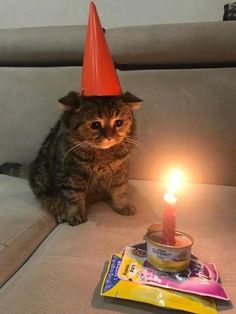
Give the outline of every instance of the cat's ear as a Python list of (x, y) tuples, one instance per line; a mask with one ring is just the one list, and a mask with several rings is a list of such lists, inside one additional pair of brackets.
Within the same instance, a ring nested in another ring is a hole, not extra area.
[(141, 104), (142, 104), (142, 100), (135, 96), (129, 92), (128, 91), (124, 93), (121, 97), (123, 101), (127, 104), (134, 110), (140, 108)]
[(80, 97), (79, 93), (72, 91), (67, 94), (67, 95), (63, 97), (58, 100), (60, 107), (63, 111), (70, 111), (78, 109), (80, 105)]

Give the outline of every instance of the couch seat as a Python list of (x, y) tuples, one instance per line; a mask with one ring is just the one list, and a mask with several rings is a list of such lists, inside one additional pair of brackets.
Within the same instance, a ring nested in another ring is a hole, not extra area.
[[(101, 281), (111, 255), (131, 243), (142, 240), (147, 228), (150, 223), (161, 221), (163, 204), (162, 197), (165, 189), (163, 184), (150, 181), (130, 180), (129, 195), (130, 200), (137, 208), (137, 215), (130, 217), (120, 216), (114, 212), (103, 202), (92, 205), (88, 210), (88, 222), (72, 228), (66, 224), (58, 225), (49, 235), (31, 257), (3, 287), (0, 293), (0, 312), (5, 314), (40, 313), (50, 314), (79, 313), (124, 313), (143, 314), (147, 313), (172, 314), (180, 312), (158, 309), (150, 305), (116, 299), (104, 298), (100, 296)], [(177, 208), (177, 223), (178, 229), (192, 235), (195, 241), (193, 252), (203, 260), (215, 263), (221, 275), (222, 281), (234, 305), (236, 301), (236, 279), (234, 242), (236, 237), (236, 187), (211, 185), (202, 185), (192, 184), (185, 187), (179, 197)], [(19, 180), (18, 188), (24, 187), (21, 197), (30, 200), (29, 207), (37, 207), (37, 203), (29, 196), (30, 190), (24, 182)], [(219, 312), (234, 314), (235, 310), (230, 303), (218, 303)], [(14, 205), (20, 204), (20, 194), (18, 191), (18, 200)]]
[(34, 198), (26, 180), (3, 175), (0, 175), (0, 286), (25, 262), (48, 234), (56, 225), (55, 220), (45, 212), (40, 209), (38, 204)]

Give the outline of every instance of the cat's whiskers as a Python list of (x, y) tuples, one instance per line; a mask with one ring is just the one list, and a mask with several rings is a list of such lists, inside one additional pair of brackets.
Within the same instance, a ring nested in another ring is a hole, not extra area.
[(143, 144), (139, 142), (135, 139), (131, 137), (127, 137), (125, 138), (124, 138), (122, 142), (127, 143), (133, 144), (135, 146), (139, 148), (145, 149), (144, 145)]
[[(134, 145), (134, 148), (138, 148), (142, 150), (145, 153), (146, 157), (150, 158), (150, 154), (148, 150), (147, 149), (144, 144), (143, 144), (138, 141), (133, 137), (127, 136), (129, 137), (127, 137), (121, 142), (126, 143), (128, 143)], [(133, 151), (132, 152), (133, 154)]]
[(66, 151), (65, 155), (64, 153), (63, 162), (64, 162), (67, 156), (74, 150), (79, 150), (88, 145), (87, 144), (86, 142), (85, 142), (81, 142), (83, 143), (78, 143), (74, 145), (71, 147), (70, 148), (68, 151)]

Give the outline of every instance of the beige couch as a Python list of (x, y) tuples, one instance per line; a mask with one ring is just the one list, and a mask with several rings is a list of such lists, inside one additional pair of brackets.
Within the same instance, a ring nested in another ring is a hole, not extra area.
[[(99, 295), (102, 278), (110, 256), (132, 242), (141, 240), (149, 224), (161, 220), (162, 215), (164, 186), (161, 180), (170, 167), (178, 165), (188, 174), (189, 182), (179, 197), (177, 212), (177, 228), (191, 234), (195, 240), (193, 252), (201, 258), (216, 264), (233, 303), (218, 303), (219, 311), (235, 314), (234, 305), (236, 301), (235, 241), (236, 237), (236, 105), (236, 22), (200, 23), (128, 27), (107, 30), (106, 34), (124, 91), (128, 90), (144, 100), (142, 108), (137, 112), (138, 132), (142, 148), (136, 149), (133, 158), (129, 193), (130, 201), (137, 207), (137, 214), (132, 217), (118, 216), (105, 203), (93, 204), (88, 211), (88, 223), (72, 228), (66, 224), (56, 225), (54, 219), (41, 210), (30, 189), (26, 180), (0, 175), (0, 282), (2, 286), (0, 293), (0, 314), (69, 313), (176, 313), (143, 304), (121, 300), (105, 299)], [(35, 156), (41, 142), (60, 114), (56, 100), (71, 90), (79, 90), (85, 29), (82, 25), (65, 27), (0, 30), (0, 93), (1, 97), (0, 116), (0, 163), (7, 161), (29, 163)]]

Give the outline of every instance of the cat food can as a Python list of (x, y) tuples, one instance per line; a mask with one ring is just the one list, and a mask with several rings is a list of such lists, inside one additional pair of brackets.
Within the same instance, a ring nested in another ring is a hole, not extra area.
[(178, 272), (186, 270), (189, 266), (191, 254), (191, 248), (193, 244), (193, 238), (190, 236), (182, 232), (176, 231), (175, 238), (176, 242), (175, 246), (165, 245), (161, 243), (162, 231), (158, 229), (158, 231), (147, 232), (145, 236), (146, 241), (147, 245), (147, 260), (151, 265), (160, 270), (168, 272)]

